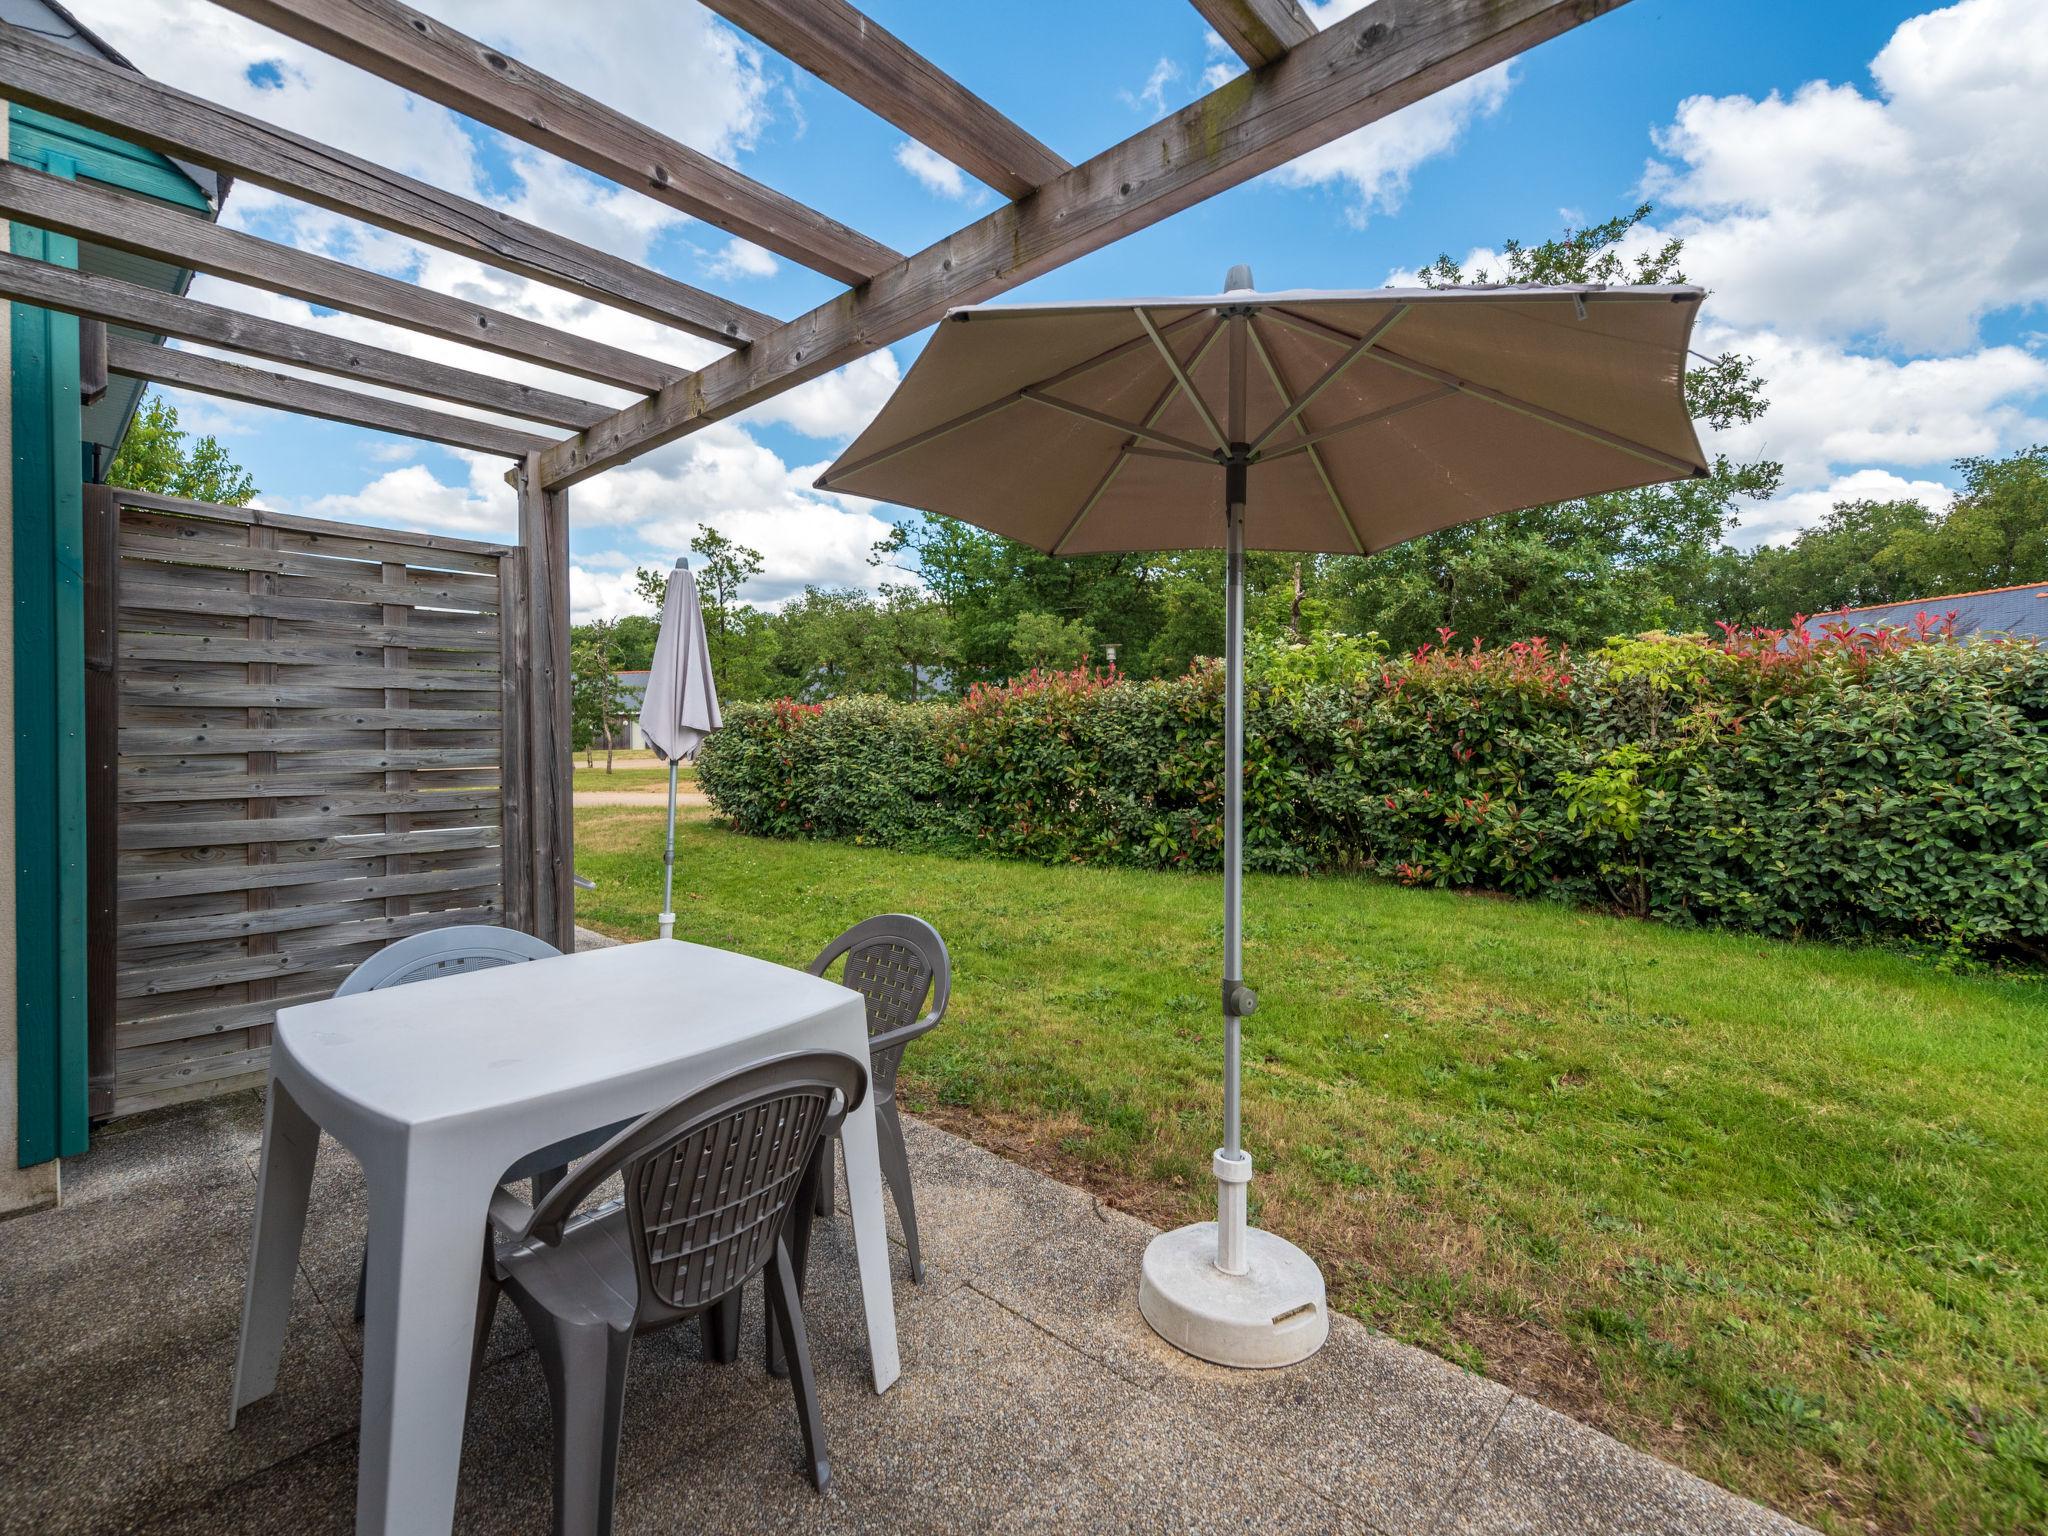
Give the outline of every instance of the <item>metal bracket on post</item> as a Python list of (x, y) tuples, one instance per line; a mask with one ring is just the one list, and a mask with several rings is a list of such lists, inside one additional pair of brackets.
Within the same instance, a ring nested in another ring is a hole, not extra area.
[(1222, 983), (1222, 1004), (1224, 1013), (1228, 1016), (1242, 1019), (1253, 1015), (1258, 1005), (1257, 993), (1241, 979), (1225, 978)]

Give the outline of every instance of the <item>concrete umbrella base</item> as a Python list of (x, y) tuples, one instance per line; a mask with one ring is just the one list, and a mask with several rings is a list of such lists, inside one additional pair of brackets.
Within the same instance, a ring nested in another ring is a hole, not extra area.
[(1141, 1313), (1158, 1334), (1184, 1352), (1218, 1364), (1243, 1368), (1273, 1368), (1295, 1364), (1314, 1354), (1326, 1340), (1329, 1328), (1324, 1282), (1314, 1261), (1288, 1241), (1255, 1227), (1244, 1231), (1245, 1273), (1232, 1276), (1217, 1268), (1218, 1227), (1208, 1221), (1163, 1233), (1149, 1244), (1142, 1264), (1139, 1302)]

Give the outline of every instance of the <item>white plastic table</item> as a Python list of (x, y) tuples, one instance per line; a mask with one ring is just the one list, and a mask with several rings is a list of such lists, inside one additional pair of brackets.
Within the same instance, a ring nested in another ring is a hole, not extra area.
[[(449, 1532), (453, 1521), (486, 1211), (501, 1174), (526, 1153), (669, 1103), (737, 1068), (792, 1051), (826, 1049), (868, 1059), (864, 1004), (858, 994), (819, 977), (713, 948), (673, 941), (636, 944), (514, 965), (284, 1009), (277, 1018), (232, 1415), (274, 1390), (321, 1128), (330, 1132), (362, 1162), (368, 1191), (370, 1233), (357, 1515), (358, 1533)], [(845, 1119), (842, 1135), (875, 1389), (886, 1391), (899, 1372), (872, 1094)]]

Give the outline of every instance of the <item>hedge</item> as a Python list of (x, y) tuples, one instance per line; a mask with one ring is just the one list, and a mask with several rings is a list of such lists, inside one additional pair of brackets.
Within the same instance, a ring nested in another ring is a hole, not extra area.
[[(1625, 639), (1578, 658), (1533, 641), (1501, 649), (1446, 643), (1391, 662), (1354, 649), (1263, 647), (1252, 674), (1247, 717), (1246, 855), (1252, 868), (1275, 872), (1364, 871), (1415, 884), (1564, 897), (1674, 922), (1720, 924), (1773, 935), (1914, 941), (1980, 954), (2048, 956), (2048, 653), (2021, 643), (1956, 643), (1937, 635), (1799, 637), (1797, 632)], [(699, 756), (698, 779), (724, 817), (750, 834), (1149, 867), (1214, 868), (1220, 852), (1221, 676), (1210, 666), (1173, 681), (1137, 682), (1086, 672), (1040, 674), (954, 702), (905, 704), (875, 698), (733, 706)]]

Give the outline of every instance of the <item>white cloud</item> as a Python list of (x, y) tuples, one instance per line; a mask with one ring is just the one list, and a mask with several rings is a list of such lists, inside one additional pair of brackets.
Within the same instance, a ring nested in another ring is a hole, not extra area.
[(1503, 62), (1304, 155), (1269, 174), (1282, 185), (1297, 187), (1337, 186), (1349, 189), (1348, 221), (1361, 228), (1375, 212), (1396, 212), (1404, 200), (1414, 172), (1424, 162), (1451, 152), (1473, 122), (1498, 112), (1513, 84), (1511, 65)]
[(410, 464), (384, 472), (355, 492), (329, 494), (299, 501), (289, 509), (303, 516), (475, 538), (512, 540), (517, 536), (517, 505), (512, 489), (503, 479), (505, 461), (488, 456), (457, 453), (469, 464), (466, 484), (443, 483), (425, 464)]
[(636, 591), (636, 577), (631, 569), (621, 571), (597, 568), (588, 560), (572, 560), (570, 568), (570, 603), (572, 623), (582, 623), (594, 619), (615, 619), (628, 614), (645, 614), (655, 611)]
[(1680, 214), (1670, 229), (1688, 240), (1687, 262), (1714, 285), (1716, 315), (1726, 323), (1844, 339), (1871, 338), (1917, 352), (1958, 350), (1974, 343), (1982, 317), (2010, 306), (2048, 302), (2048, 180), (2041, 157), (2048, 140), (2048, 7), (2035, 0), (1967, 0), (1903, 22), (1870, 66), (1876, 92), (1814, 80), (1787, 97), (1694, 97), (1654, 139), (1663, 158), (1650, 163), (1646, 191)]
[(781, 265), (770, 252), (744, 239), (734, 237), (725, 244), (709, 263), (708, 270), (713, 277), (732, 279), (760, 279), (775, 276)]
[(372, 443), (368, 449), (368, 455), (374, 462), (392, 464), (409, 462), (418, 456), (419, 444), (406, 440)]
[(1883, 469), (1865, 468), (1838, 477), (1823, 486), (1775, 498), (1757, 511), (1743, 515), (1733, 542), (1745, 548), (1761, 543), (1787, 543), (1803, 529), (1819, 523), (1836, 504), (1844, 502), (1916, 500), (1935, 511), (1945, 511), (1955, 498), (1954, 489), (1938, 481), (1906, 478)]
[(1985, 347), (1955, 356), (1899, 360), (1847, 351), (1830, 343), (1786, 338), (1768, 331), (1743, 334), (1703, 326), (1699, 340), (1704, 351), (1736, 350), (1755, 356), (1772, 406), (1759, 421), (1714, 434), (1714, 445), (1739, 456), (1765, 455), (1785, 463), (1787, 485), (1797, 490), (1825, 482), (1841, 468), (1874, 463), (1933, 468), (1966, 454), (1994, 454), (2013, 444), (2048, 434), (2048, 424), (2034, 414), (2035, 397), (2048, 390), (2048, 360), (2012, 346)]
[(935, 195), (957, 201), (966, 201), (975, 198), (977, 190), (961, 170), (929, 147), (914, 140), (907, 139), (898, 145), (894, 157), (899, 164)]
[(1164, 117), (1170, 108), (1166, 98), (1167, 88), (1181, 77), (1181, 68), (1169, 57), (1161, 56), (1154, 64), (1144, 85), (1135, 92), (1124, 90), (1119, 92), (1121, 99), (1134, 110), (1147, 113), (1154, 120)]
[(1200, 79), (1204, 92), (1213, 91), (1244, 71), (1243, 64), (1214, 29), (1209, 27), (1204, 33), (1206, 60)]
[(884, 347), (826, 375), (793, 388), (744, 413), (741, 419), (747, 423), (784, 425), (811, 438), (845, 440), (857, 435), (874, 417), (899, 383), (899, 367), (893, 352)]
[(888, 532), (888, 525), (865, 504), (818, 493), (810, 487), (822, 465), (791, 466), (734, 424), (720, 423), (583, 484), (571, 496), (574, 527), (630, 529), (632, 543), (664, 553), (650, 563), (661, 563), (686, 550), (690, 538), (706, 523), (763, 554), (763, 571), (746, 593), (750, 600), (772, 605), (810, 584), (872, 586), (876, 578), (866, 559), (873, 543)]

